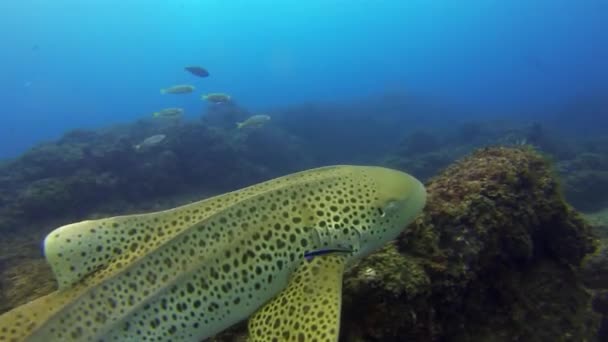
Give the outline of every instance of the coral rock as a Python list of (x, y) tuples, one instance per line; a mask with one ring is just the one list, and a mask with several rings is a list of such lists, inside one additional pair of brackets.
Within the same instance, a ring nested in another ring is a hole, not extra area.
[[(396, 243), (363, 260), (349, 272), (350, 278), (346, 279), (342, 341), (431, 341), (442, 340), (491, 341), (536, 340), (573, 341), (591, 340), (597, 331), (599, 317), (590, 310), (591, 297), (583, 288), (577, 272), (585, 255), (593, 251), (594, 240), (589, 227), (563, 200), (548, 163), (531, 149), (492, 148), (480, 150), (450, 167), (427, 185), (429, 196), (424, 214), (402, 234)], [(377, 279), (370, 282), (368, 274), (369, 268), (374, 269)]]

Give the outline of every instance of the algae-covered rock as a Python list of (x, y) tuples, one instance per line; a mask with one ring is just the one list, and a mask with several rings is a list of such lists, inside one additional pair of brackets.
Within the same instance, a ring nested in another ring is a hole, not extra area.
[(425, 267), (426, 262), (413, 256), (400, 253), (395, 244), (390, 244), (379, 251), (366, 258), (346, 273), (344, 287), (342, 328), (341, 341), (383, 341), (387, 339), (418, 340), (426, 340), (431, 337), (416, 335), (418, 322), (417, 322), (419, 310), (415, 308), (428, 304), (423, 299), (431, 295), (431, 278)]
[[(590, 295), (583, 288), (577, 272), (585, 255), (593, 251), (594, 245), (589, 226), (563, 200), (548, 163), (532, 150), (496, 148), (481, 150), (463, 159), (429, 182), (427, 188), (429, 196), (424, 215), (399, 237), (395, 247), (389, 247), (363, 260), (350, 271), (344, 290), (343, 341), (429, 341), (438, 340), (461, 341), (576, 341), (591, 340), (597, 331), (597, 317), (590, 309)], [(397, 274), (409, 273), (411, 277), (395, 276), (394, 265), (402, 265)]]
[(599, 241), (599, 246), (596, 252), (588, 256), (585, 261), (582, 274), (583, 280), (586, 286), (591, 290), (593, 295), (592, 306), (595, 312), (602, 315), (602, 321), (599, 332), (599, 340), (602, 341), (608, 339), (608, 239), (604, 238)]
[[(252, 132), (244, 139), (236, 139), (235, 121), (231, 122), (228, 130), (210, 126), (203, 122), (190, 122), (167, 124), (143, 120), (133, 124), (94, 131), (80, 130), (69, 132), (56, 141), (40, 144), (18, 158), (0, 167), (0, 232), (18, 234), (19, 228), (35, 221), (69, 217), (75, 220), (83, 219), (100, 208), (113, 203), (140, 202), (151, 199), (178, 195), (196, 189), (208, 193), (221, 193), (310, 166), (308, 159), (304, 158), (300, 146), (282, 131), (266, 129)], [(156, 134), (163, 134), (167, 138), (153, 148), (140, 150), (136, 147), (142, 140)]]
[(585, 261), (582, 274), (586, 287), (593, 289), (604, 289), (608, 290), (608, 240), (601, 240), (597, 251), (588, 257)]
[(565, 161), (558, 163), (558, 169), (563, 180), (564, 193), (567, 199), (577, 208), (584, 211), (593, 211), (605, 208), (608, 204), (608, 157), (602, 154), (596, 153), (582, 153), (574, 159)]

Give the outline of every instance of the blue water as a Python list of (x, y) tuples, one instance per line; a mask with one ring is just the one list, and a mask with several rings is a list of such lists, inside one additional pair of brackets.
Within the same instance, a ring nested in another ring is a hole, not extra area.
[[(518, 114), (554, 108), (580, 95), (605, 92), (608, 86), (608, 0), (511, 0), (456, 1), (452, 0), (349, 0), (186, 1), (134, 0), (0, 0), (0, 109), (0, 157), (14, 156), (41, 140), (56, 138), (65, 130), (83, 127), (96, 127), (135, 120), (164, 107), (183, 106), (191, 118), (197, 118), (205, 106), (198, 97), (201, 92), (227, 92), (249, 110), (259, 111), (302, 102), (349, 101), (388, 91), (401, 91), (464, 106), (481, 115)], [(197, 86), (197, 93), (185, 96), (161, 96), (158, 89), (180, 83), (191, 83)], [(212, 73), (208, 79), (198, 79), (183, 71), (183, 67), (192, 64), (204, 66)]]

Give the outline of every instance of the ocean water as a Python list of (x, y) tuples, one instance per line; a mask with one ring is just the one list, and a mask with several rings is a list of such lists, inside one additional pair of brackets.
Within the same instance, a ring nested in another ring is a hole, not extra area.
[[(317, 325), (303, 332), (296, 325), (317, 322), (328, 333), (317, 341), (352, 341), (608, 341), (608, 29), (608, 0), (0, 0), (0, 340), (20, 340), (35, 325), (33, 340), (68, 341), (99, 332), (92, 325), (120, 335), (116, 340), (144, 340), (142, 334), (168, 341), (194, 341), (221, 333), (207, 342), (244, 341), (246, 320), (255, 312), (262, 330), (250, 329), (254, 341), (270, 341), (269, 334), (308, 334), (304, 341), (312, 340)], [(191, 84), (197, 89), (191, 94), (161, 94), (161, 89), (178, 84)], [(183, 118), (158, 118), (152, 114), (168, 107), (184, 108)], [(201, 99), (202, 93), (229, 93), (231, 100), (218, 105)], [(196, 77), (183, 69), (194, 64), (209, 70), (209, 77)], [(271, 182), (204, 202), (197, 201), (265, 181)], [(314, 167), (339, 164), (374, 165), (392, 169), (344, 166), (319, 170)], [(306, 307), (319, 311), (310, 319), (295, 312)], [(286, 294), (281, 304), (257, 310)], [(312, 168), (294, 178), (272, 179)], [(334, 320), (343, 300), (341, 326)], [(290, 304), (306, 296), (307, 306)]]
[[(0, 2), (0, 35), (2, 46), (0, 61), (2, 114), (0, 118), (0, 157), (13, 157), (40, 141), (56, 138), (68, 129), (100, 126), (134, 121), (166, 106), (183, 106), (189, 117), (198, 117), (203, 109), (198, 93), (215, 91), (230, 93), (240, 104), (253, 111), (264, 111), (278, 106), (308, 102), (345, 102), (388, 91), (431, 97), (437, 101), (462, 106), (473, 116), (516, 115), (550, 115), (576, 97), (606, 93), (608, 72), (605, 62), (608, 57), (608, 3), (603, 0), (570, 1), (565, 0), (511, 1), (487, 0), (451, 1), (447, 0), (315, 1), (238, 0), (234, 1), (189, 1), (131, 0), (127, 1), (25, 0)], [(159, 89), (177, 83), (191, 83), (197, 87), (197, 94), (179, 97), (160, 96)], [(185, 65), (200, 65), (210, 70), (211, 76), (205, 79), (196, 79), (182, 70)], [(463, 115), (446, 111), (445, 116)]]

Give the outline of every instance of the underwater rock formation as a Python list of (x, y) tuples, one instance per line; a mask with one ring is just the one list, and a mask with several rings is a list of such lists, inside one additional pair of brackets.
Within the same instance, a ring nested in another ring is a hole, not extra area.
[(451, 166), (427, 185), (429, 196), (424, 215), (402, 234), (396, 243), (360, 262), (350, 273), (345, 285), (344, 325), (344, 340), (353, 341), (428, 341), (445, 339), (452, 341), (509, 341), (518, 340), (575, 341), (590, 340), (597, 330), (597, 317), (590, 311), (590, 298), (577, 275), (583, 257), (594, 250), (593, 238), (586, 222), (563, 201), (547, 162), (531, 150), (495, 148), (481, 150)]
[(600, 153), (583, 153), (572, 159), (558, 163), (557, 167), (563, 179), (564, 191), (566, 197), (577, 209), (585, 211), (593, 211), (605, 208), (608, 204), (608, 156)]
[(406, 171), (421, 179), (428, 179), (433, 176), (452, 163), (477, 149), (490, 146), (495, 146), (522, 148), (533, 148), (546, 152), (544, 148), (548, 141), (539, 124), (524, 125), (511, 122), (495, 121), (482, 122), (481, 121), (463, 123), (459, 126), (442, 128), (435, 128), (432, 132), (421, 130), (416, 130), (405, 136), (398, 147), (382, 162), (387, 166)]
[[(142, 201), (146, 199), (173, 196), (202, 188), (207, 193), (223, 192), (306, 167), (306, 162), (295, 144), (286, 135), (265, 129), (235, 136), (236, 118), (230, 122), (230, 130), (212, 126), (205, 122), (165, 123), (143, 120), (134, 124), (97, 131), (77, 131), (69, 132), (57, 141), (40, 144), (13, 161), (0, 166), (0, 231), (16, 233), (17, 228), (30, 222), (70, 216), (70, 220), (80, 220), (110, 203)], [(161, 143), (145, 149), (136, 148), (141, 141), (156, 134), (162, 134), (167, 137)]]
[(591, 291), (593, 295), (592, 306), (594, 310), (602, 316), (601, 324), (598, 335), (598, 340), (603, 341), (608, 340), (608, 225), (606, 213), (602, 213), (596, 218), (589, 218), (594, 226), (595, 231), (600, 238), (598, 244), (599, 246), (596, 252), (586, 258), (583, 268), (582, 275), (585, 286)]

